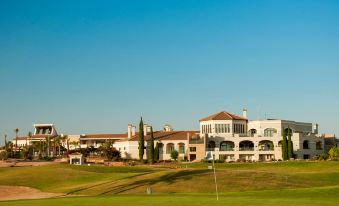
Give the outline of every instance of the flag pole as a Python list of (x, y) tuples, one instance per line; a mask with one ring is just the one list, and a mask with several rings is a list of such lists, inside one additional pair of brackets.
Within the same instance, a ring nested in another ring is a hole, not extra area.
[(214, 178), (215, 184), (216, 196), (217, 202), (219, 200), (218, 189), (217, 184), (216, 173), (214, 160), (215, 158), (213, 153), (212, 151), (212, 155), (213, 161), (212, 161), (214, 173)]

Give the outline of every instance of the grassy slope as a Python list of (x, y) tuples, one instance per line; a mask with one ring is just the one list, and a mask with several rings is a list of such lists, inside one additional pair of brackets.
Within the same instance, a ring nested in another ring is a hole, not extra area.
[[(218, 169), (217, 171), (218, 187), (221, 192), (234, 192), (241, 191), (264, 190), (286, 189), (331, 186), (339, 185), (339, 162), (307, 163), (303, 162), (297, 163), (290, 163), (264, 164), (223, 164), (217, 165)], [(155, 193), (204, 193), (214, 191), (214, 181), (212, 171), (206, 169), (208, 164), (195, 164), (187, 166), (195, 169), (190, 169), (169, 170), (159, 171), (146, 175), (139, 176), (132, 179), (126, 179), (92, 187), (78, 192), (78, 194), (88, 194), (92, 195), (109, 194), (141, 194), (145, 192), (145, 188), (150, 184)]]
[[(55, 205), (70, 201), (74, 205), (89, 205), (95, 201), (101, 205), (128, 201), (142, 204), (145, 200), (148, 205), (155, 205), (153, 200), (159, 201), (164, 205), (174, 204), (177, 200), (182, 205), (187, 205), (194, 199), (194, 205), (198, 205), (202, 202), (208, 204), (217, 205), (210, 194), (214, 192), (214, 182), (212, 171), (206, 169), (208, 164), (198, 164), (184, 165), (169, 165), (170, 168), (130, 167), (79, 166), (59, 165), (37, 167), (13, 168), (0, 168), (0, 185), (20, 185), (34, 187), (45, 191), (70, 193), (72, 194), (93, 195), (130, 194), (129, 196), (120, 195), (116, 196), (103, 196), (55, 199), (34, 201), (35, 206), (46, 204)], [(339, 162), (285, 162), (270, 164), (265, 163), (245, 164), (217, 164), (217, 174), (219, 191), (223, 194), (220, 202), (250, 204), (259, 203), (263, 205), (297, 205), (316, 205), (322, 202), (327, 206), (339, 201)], [(136, 194), (144, 194), (148, 185), (151, 185), (156, 196), (151, 198), (147, 196), (136, 196)], [(29, 201), (17, 201), (5, 205), (28, 205)], [(170, 193), (192, 193), (189, 195), (175, 194)], [(175, 167), (184, 167), (181, 169), (170, 169)], [(192, 195), (200, 192), (201, 195)]]
[(4, 205), (9, 206), (17, 206), (30, 205), (41, 206), (45, 205), (54, 206), (64, 205), (79, 206), (102, 205), (100, 206), (117, 205), (132, 206), (137, 205), (152, 206), (156, 206), (160, 205), (165, 206), (170, 206), (174, 205), (183, 206), (202, 206), (241, 205), (253, 205), (268, 206), (272, 205), (277, 206), (290, 206), (294, 205), (303, 206), (315, 206), (320, 205), (324, 206), (331, 205), (337, 205), (339, 198), (339, 188), (315, 188), (311, 189), (286, 190), (274, 191), (243, 192), (229, 193), (220, 196), (219, 201), (216, 200), (214, 195), (208, 195), (204, 194), (196, 195), (191, 194), (153, 195), (148, 196), (144, 195), (125, 195), (107, 196), (85, 197), (77, 197), (40, 200), (18, 201), (0, 202), (0, 206)]
[(75, 191), (77, 191), (82, 188), (87, 188), (101, 183), (110, 182), (121, 179), (135, 176), (152, 171), (148, 168), (133, 168), (121, 167), (85, 166), (79, 166), (63, 165), (53, 165), (37, 167), (24, 167), (4, 168), (0, 168), (0, 185), (14, 185), (31, 187), (50, 192), (60, 192), (69, 193)]

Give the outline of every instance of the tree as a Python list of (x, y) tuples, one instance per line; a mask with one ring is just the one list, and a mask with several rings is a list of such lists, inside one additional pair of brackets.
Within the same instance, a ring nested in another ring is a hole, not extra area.
[(13, 142), (9, 141), (8, 143), (7, 141), (6, 150), (9, 157), (14, 157), (14, 147)]
[(155, 161), (159, 161), (159, 144), (157, 141), (154, 151), (154, 159)]
[(0, 160), (6, 160), (8, 157), (8, 155), (7, 151), (1, 151), (0, 154)]
[(151, 126), (151, 131), (150, 146), (150, 152), (149, 159), (150, 163), (151, 163), (153, 164), (155, 160), (154, 155), (155, 152), (153, 151), (155, 151), (154, 146), (154, 140), (153, 129)]
[(46, 146), (47, 149), (46, 150), (46, 155), (44, 156), (50, 157), (50, 144), (51, 142), (49, 134), (45, 139), (46, 139), (47, 148)]
[(288, 133), (287, 131), (288, 135), (288, 145), (287, 143), (288, 151), (288, 159), (294, 158), (293, 157), (293, 143), (291, 138), (292, 134), (292, 131), (289, 127), (288, 129)]
[(282, 154), (283, 160), (287, 160), (288, 158), (288, 151), (287, 136), (285, 129), (283, 132), (282, 148)]
[(179, 154), (177, 150), (175, 150), (171, 151), (171, 155), (170, 153), (172, 159), (174, 159), (176, 161), (178, 157)]
[(19, 130), (17, 127), (16, 129), (14, 129), (15, 134), (16, 132), (16, 139), (15, 146), (17, 150), (17, 148), (18, 134)]
[(111, 141), (105, 141), (100, 147), (99, 149), (106, 158), (110, 160), (118, 160), (121, 156), (121, 155), (120, 151), (116, 150), (113, 146), (113, 142)]
[[(79, 142), (77, 141), (72, 141), (68, 143), (74, 147), (74, 150), (76, 150), (78, 145), (79, 145)], [(80, 149), (80, 148), (79, 147), (79, 149)]]
[(61, 135), (62, 143), (63, 141), (63, 144), (64, 148), (66, 144), (67, 147), (67, 155), (68, 157), (69, 149), (69, 140), (68, 135)]
[(5, 133), (4, 137), (5, 139), (5, 149), (7, 152), (7, 135)]
[(62, 138), (61, 136), (58, 136), (54, 138), (55, 147), (58, 148), (58, 156), (60, 156), (61, 152)]
[(28, 148), (28, 140), (30, 140), (32, 136), (32, 133), (30, 132), (28, 132), (28, 134), (26, 138), (26, 148)]
[(339, 160), (339, 147), (335, 147), (337, 146), (333, 147), (332, 147), (329, 152), (329, 156), (330, 160), (334, 160), (335, 161)]
[(144, 128), (143, 128), (144, 126), (142, 116), (140, 121), (139, 128), (139, 160), (141, 161), (143, 160), (144, 152), (144, 147), (145, 149), (144, 142)]

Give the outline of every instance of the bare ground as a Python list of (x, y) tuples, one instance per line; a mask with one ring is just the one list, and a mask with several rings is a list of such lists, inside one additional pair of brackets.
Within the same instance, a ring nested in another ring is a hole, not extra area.
[(18, 186), (0, 186), (0, 201), (14, 200), (25, 199), (38, 199), (47, 198), (64, 196), (64, 194), (60, 193), (50, 193), (42, 192), (36, 189), (28, 187)]
[(3, 167), (23, 167), (36, 166), (40, 166), (53, 164), (57, 164), (57, 162), (47, 162), (47, 161), (45, 162), (41, 161), (43, 162), (29, 161), (18, 161), (12, 160), (10, 161), (0, 161), (0, 168)]

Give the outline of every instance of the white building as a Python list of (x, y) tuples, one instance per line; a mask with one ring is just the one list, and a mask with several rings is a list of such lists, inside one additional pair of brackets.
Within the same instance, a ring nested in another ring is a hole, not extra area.
[[(27, 145), (32, 145), (33, 142), (44, 141), (46, 141), (46, 138), (48, 138), (52, 141), (58, 134), (55, 128), (55, 125), (53, 124), (35, 124), (33, 125), (34, 131), (32, 135), (33, 136), (18, 137), (18, 142), (17, 140), (18, 147), (23, 147)], [(14, 147), (15, 145), (15, 138), (13, 141)]]
[(278, 120), (274, 120), (270, 119), (266, 120), (247, 121), (247, 110), (243, 110), (243, 116), (239, 116), (225, 112), (220, 112), (200, 120), (200, 136), (207, 136), (206, 143), (206, 157), (211, 159), (213, 154), (216, 159), (224, 159), (228, 161), (244, 160), (259, 161), (277, 160), (282, 159), (281, 143), (284, 129), (291, 129), (293, 134), (292, 136), (293, 148), (296, 159), (309, 159), (324, 152), (324, 139), (317, 134), (318, 130), (318, 126), (314, 127), (312, 123), (305, 123), (292, 121)]
[[(212, 154), (217, 159), (223, 159), (227, 161), (235, 161), (240, 160), (249, 161), (261, 161), (282, 160), (282, 141), (283, 131), (287, 129), (292, 130), (292, 139), (295, 159), (309, 159), (324, 152), (324, 138), (318, 135), (318, 125), (310, 123), (297, 122), (293, 121), (266, 119), (266, 120), (247, 121), (247, 110), (244, 110), (242, 116), (236, 115), (226, 112), (220, 112), (209, 116), (200, 120), (200, 131), (174, 131), (171, 129), (154, 133), (155, 142), (160, 144), (160, 160), (169, 160), (171, 151), (175, 149), (179, 152), (181, 159), (187, 159), (191, 161), (199, 161), (203, 159), (212, 159)], [(123, 158), (137, 159), (139, 154), (138, 146), (138, 134), (129, 129), (126, 138), (115, 141), (114, 147), (121, 151)], [(145, 142), (146, 146), (145, 153), (147, 157), (149, 148), (148, 140), (150, 136), (145, 129)]]
[[(285, 130), (289, 129), (293, 132), (292, 139), (295, 159), (309, 159), (324, 152), (324, 137), (318, 134), (318, 124), (273, 119), (248, 121), (247, 116), (247, 110), (244, 109), (242, 115), (237, 115), (226, 112), (220, 112), (201, 119), (199, 131), (176, 131), (168, 124), (165, 125), (162, 131), (154, 131), (155, 144), (158, 143), (160, 152), (160, 160), (170, 160), (171, 151), (176, 150), (179, 152), (179, 159), (186, 159), (192, 161), (199, 161), (203, 159), (212, 159), (213, 155), (217, 159), (223, 159), (227, 161), (235, 161), (242, 160), (259, 161), (282, 160), (282, 137)], [(123, 158), (130, 159), (139, 159), (139, 136), (135, 126), (129, 124), (127, 128), (127, 133), (119, 134), (94, 134), (68, 135), (68, 145), (62, 146), (71, 150), (90, 147), (99, 148), (103, 142), (108, 140), (113, 142), (113, 146), (120, 151)], [(52, 139), (58, 135), (53, 124), (34, 124), (34, 134), (30, 137), (19, 138), (18, 145), (25, 145), (27, 140), (29, 145), (35, 141), (44, 141), (48, 138)], [(149, 154), (149, 145), (151, 126), (144, 123), (145, 149), (145, 159)]]

